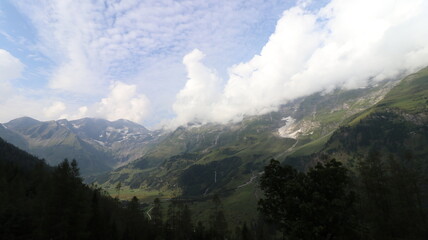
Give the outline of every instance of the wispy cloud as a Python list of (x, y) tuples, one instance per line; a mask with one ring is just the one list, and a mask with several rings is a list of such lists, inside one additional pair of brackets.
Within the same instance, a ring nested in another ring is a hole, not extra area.
[[(8, 41), (13, 42), (15, 41), (13, 37), (6, 32), (1, 30), (0, 31), (0, 35), (3, 35)], [(1, 10), (0, 13), (1, 15)]]
[(106, 88), (110, 84), (104, 80), (120, 80), (125, 79), (143, 70), (162, 58), (179, 58), (192, 48), (197, 47), (210, 52), (216, 52), (220, 49), (229, 50), (240, 43), (232, 40), (235, 37), (244, 39), (243, 32), (251, 30), (251, 25), (258, 22), (264, 13), (263, 9), (279, 5), (276, 1), (269, 3), (260, 0), (244, 1), (173, 1), (169, 0), (155, 1), (138, 1), (134, 0), (122, 1), (81, 1), (77, 0), (51, 1), (46, 0), (42, 1), (27, 0), (17, 2), (18, 6), (31, 18), (39, 34), (39, 46), (43, 53), (59, 64), (51, 79), (51, 87), (73, 91), (85, 91), (84, 87), (73, 87), (101, 81)]
[[(203, 65), (200, 58), (194, 58), (195, 52), (189, 53), (184, 59), (190, 58), (194, 61), (184, 61), (188, 71), (187, 84), (178, 95), (174, 108), (177, 115), (173, 122), (174, 126), (192, 121), (207, 122), (225, 122), (239, 120), (246, 115), (263, 114), (276, 109), (287, 101), (319, 91), (326, 91), (336, 88), (354, 88), (366, 86), (369, 80), (375, 81), (396, 77), (400, 74), (412, 72), (428, 64), (428, 29), (423, 23), (428, 22), (428, 2), (419, 0), (399, 1), (375, 1), (363, 0), (345, 1), (333, 0), (324, 8), (314, 11), (309, 10), (302, 4), (285, 11), (277, 23), (275, 31), (259, 54), (254, 56), (250, 61), (235, 65), (230, 68), (228, 80), (224, 86), (209, 80), (218, 77), (213, 75), (214, 71)], [(217, 96), (212, 99), (207, 100), (207, 96)], [(221, 89), (215, 93), (209, 89)]]

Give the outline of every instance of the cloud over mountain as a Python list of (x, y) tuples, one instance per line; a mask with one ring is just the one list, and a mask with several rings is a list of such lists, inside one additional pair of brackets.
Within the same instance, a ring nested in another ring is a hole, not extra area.
[(200, 50), (196, 49), (184, 57), (183, 62), (188, 73), (188, 79), (184, 88), (178, 93), (176, 101), (173, 106), (174, 111), (182, 113), (179, 117), (178, 121), (185, 123), (190, 118), (194, 117), (198, 119), (202, 118), (206, 115), (211, 113), (213, 106), (212, 104), (220, 97), (220, 89), (221, 79), (217, 76), (215, 72), (203, 65), (201, 61), (205, 56)]
[(226, 82), (223, 86), (216, 73), (201, 62), (203, 54), (198, 49), (185, 56), (183, 61), (188, 72), (188, 79), (184, 88), (178, 93), (174, 108), (176, 115), (173, 126), (193, 121), (204, 122), (225, 122), (242, 119), (245, 115), (263, 114), (276, 109), (282, 104), (290, 100), (320, 91), (327, 91), (337, 88), (356, 88), (366, 86), (369, 81), (378, 81), (412, 72), (428, 64), (428, 29), (424, 23), (428, 23), (428, 2), (419, 0), (399, 1), (382, 0), (378, 1), (361, 0), (343, 1), (334, 0), (317, 11), (309, 10), (304, 2), (284, 12), (277, 24), (275, 30), (261, 51), (249, 61), (232, 66)]
[(137, 89), (135, 85), (130, 85), (120, 82), (116, 82), (110, 86), (110, 94), (105, 98), (101, 99), (101, 101), (94, 106), (94, 111), (100, 116), (105, 118), (109, 120), (115, 120), (123, 118), (131, 120), (137, 122), (141, 122), (142, 119), (148, 115), (150, 102), (145, 95), (139, 94), (137, 93)]
[(4, 82), (12, 80), (20, 77), (22, 72), (24, 68), (24, 64), (17, 58), (15, 57), (7, 51), (3, 49), (0, 49), (0, 82)]

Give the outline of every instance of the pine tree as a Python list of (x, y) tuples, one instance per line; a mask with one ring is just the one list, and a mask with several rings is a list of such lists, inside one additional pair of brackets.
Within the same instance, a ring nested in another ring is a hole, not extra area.
[(153, 224), (154, 228), (154, 230), (158, 235), (162, 234), (163, 219), (162, 206), (159, 198), (155, 198), (153, 204), (153, 206), (150, 212), (151, 220)]
[(120, 193), (122, 186), (121, 182), (117, 182), (119, 183), (115, 186), (115, 188), (117, 192), (117, 198), (120, 198)]

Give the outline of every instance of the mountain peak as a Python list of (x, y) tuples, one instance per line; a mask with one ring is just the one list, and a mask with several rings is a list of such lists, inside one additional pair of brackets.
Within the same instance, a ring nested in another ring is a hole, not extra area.
[(27, 127), (38, 124), (41, 122), (37, 120), (30, 117), (24, 116), (26, 117), (21, 117), (10, 121), (4, 124), (7, 128), (13, 127), (11, 128), (20, 127)]

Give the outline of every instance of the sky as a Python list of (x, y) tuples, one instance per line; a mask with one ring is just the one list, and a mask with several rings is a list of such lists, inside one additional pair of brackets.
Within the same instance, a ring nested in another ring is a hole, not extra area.
[(404, 76), (428, 65), (428, 13), (428, 0), (344, 0), (318, 1), (266, 0), (142, 0), (24, 0), (20, 1), (2, 0), (0, 4), (0, 123), (24, 116), (29, 116), (40, 120), (75, 119), (86, 117), (105, 118), (109, 120), (128, 119), (152, 128), (163, 126), (172, 128), (192, 122), (206, 123), (210, 122), (223, 123), (239, 121), (246, 116), (263, 114), (277, 110), (280, 105), (297, 98), (321, 91), (330, 91), (337, 88), (351, 89), (364, 87), (373, 82)]

